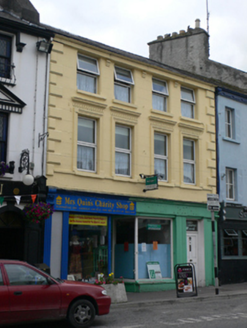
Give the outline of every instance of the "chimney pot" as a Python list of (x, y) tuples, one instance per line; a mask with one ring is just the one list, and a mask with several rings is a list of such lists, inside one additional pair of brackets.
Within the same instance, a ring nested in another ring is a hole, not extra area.
[(200, 19), (196, 19), (195, 22), (195, 28), (200, 28)]
[(163, 36), (162, 35), (158, 35), (160, 36), (157, 36), (157, 40), (163, 40)]

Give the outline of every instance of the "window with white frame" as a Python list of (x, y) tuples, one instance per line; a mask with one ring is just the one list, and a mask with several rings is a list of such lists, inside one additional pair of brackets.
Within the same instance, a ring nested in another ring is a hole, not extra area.
[(191, 184), (195, 184), (195, 142), (192, 140), (183, 138), (183, 169), (184, 179), (184, 183)]
[(235, 200), (235, 170), (231, 168), (226, 168), (226, 199), (229, 200)]
[(193, 90), (182, 87), (181, 88), (181, 112), (182, 116), (190, 118), (194, 118), (195, 117), (194, 110), (195, 102), (195, 98), (194, 91)]
[(88, 91), (86, 92), (96, 93), (97, 91), (97, 78), (99, 75), (99, 70), (98, 63), (97, 59), (84, 56), (79, 54), (78, 56), (77, 65), (77, 87), (79, 90)]
[(7, 143), (7, 136), (8, 118), (8, 114), (2, 113), (0, 113), (0, 161), (6, 162)]
[(131, 85), (134, 85), (134, 81), (133, 78), (132, 73), (130, 70), (118, 67), (115, 67), (115, 72), (114, 70), (115, 76), (114, 89), (115, 99), (126, 102), (131, 102)]
[(167, 85), (165, 81), (161, 81), (156, 79), (153, 79), (152, 82), (152, 105), (153, 109), (154, 109), (166, 112), (167, 110), (167, 100), (168, 92)]
[(77, 168), (81, 170), (95, 172), (96, 170), (96, 150), (97, 146), (96, 141), (96, 120), (80, 117), (78, 119), (78, 128), (77, 151)]
[(228, 138), (233, 139), (234, 137), (234, 110), (226, 107), (225, 110), (225, 136)]
[(131, 176), (131, 129), (128, 127), (120, 125), (116, 125), (115, 132), (115, 173), (118, 175), (127, 176)]
[(162, 134), (156, 133), (154, 135), (154, 173), (157, 174), (159, 179), (162, 180), (167, 181), (167, 167), (168, 163), (167, 150), (167, 136)]
[(4, 35), (0, 35), (0, 77), (9, 79), (10, 77), (11, 79), (11, 45), (12, 41), (11, 37)]
[(223, 229), (219, 232), (221, 232), (222, 241), (221, 244), (223, 256), (228, 257), (236, 257), (240, 258), (245, 257), (247, 256), (247, 230), (241, 229), (236, 229), (234, 226), (234, 229), (232, 228)]

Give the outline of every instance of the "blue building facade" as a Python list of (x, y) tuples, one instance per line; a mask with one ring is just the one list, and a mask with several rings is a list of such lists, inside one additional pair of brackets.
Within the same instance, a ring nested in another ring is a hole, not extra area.
[(247, 164), (247, 131), (246, 127), (247, 123), (247, 96), (224, 88), (217, 88), (216, 91), (217, 153), (217, 172), (218, 192), (221, 204), (221, 208), (219, 220), (218, 239), (219, 242), (218, 247), (219, 279), (221, 284), (232, 283), (247, 281)]

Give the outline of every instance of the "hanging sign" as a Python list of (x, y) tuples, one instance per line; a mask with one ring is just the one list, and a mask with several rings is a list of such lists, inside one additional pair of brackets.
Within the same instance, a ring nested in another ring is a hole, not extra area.
[(158, 188), (158, 175), (149, 175), (151, 176), (146, 176), (145, 189), (142, 190), (145, 192), (151, 190), (159, 189)]

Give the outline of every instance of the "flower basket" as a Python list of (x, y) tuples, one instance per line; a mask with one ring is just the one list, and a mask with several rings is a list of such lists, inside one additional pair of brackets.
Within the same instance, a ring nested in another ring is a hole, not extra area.
[(40, 223), (42, 222), (50, 216), (53, 212), (53, 205), (45, 203), (39, 202), (40, 203), (35, 203), (26, 205), (23, 210), (24, 214), (25, 214), (25, 218), (28, 222), (35, 223)]
[(8, 171), (9, 167), (5, 162), (0, 162), (0, 176), (4, 176), (7, 171)]

